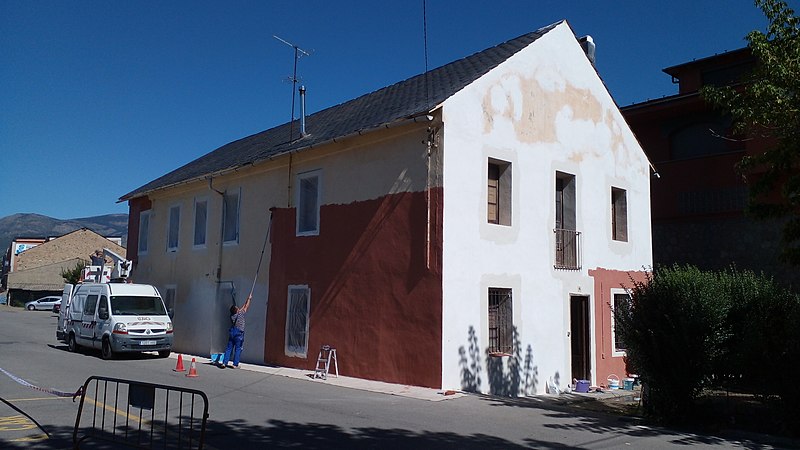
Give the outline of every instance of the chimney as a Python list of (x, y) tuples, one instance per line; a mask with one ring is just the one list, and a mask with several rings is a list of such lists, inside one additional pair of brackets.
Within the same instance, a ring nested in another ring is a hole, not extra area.
[(299, 89), (300, 98), (301, 106), (300, 131), (301, 137), (307, 136), (306, 129), (306, 110), (305, 106), (306, 90), (305, 86), (301, 85)]
[(586, 35), (586, 36), (579, 38), (579, 42), (585, 53), (586, 53), (587, 57), (592, 64), (595, 65), (596, 58), (595, 55), (595, 44), (592, 37), (590, 35)]

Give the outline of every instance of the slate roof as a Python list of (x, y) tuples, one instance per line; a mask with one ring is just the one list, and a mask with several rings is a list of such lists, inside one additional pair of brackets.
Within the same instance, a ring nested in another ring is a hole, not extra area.
[(300, 137), (298, 120), (293, 125), (294, 140), (290, 142), (290, 122), (229, 143), (122, 196), (118, 201), (124, 201), (141, 196), (153, 191), (262, 161), (279, 155), (304, 149), (356, 133), (374, 129), (429, 113), (444, 101), (512, 56), (563, 22), (557, 22), (469, 56), (357, 98), (306, 116), (306, 136)]

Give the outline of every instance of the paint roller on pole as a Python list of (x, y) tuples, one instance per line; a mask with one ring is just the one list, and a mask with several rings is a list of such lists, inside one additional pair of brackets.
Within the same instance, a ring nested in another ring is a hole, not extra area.
[(253, 298), (252, 297), (254, 290), (259, 274), (262, 263), (265, 250), (267, 244), (269, 240), (271, 229), (273, 214), (275, 207), (269, 208), (270, 213), (268, 225), (267, 230), (258, 263), (253, 283), (251, 290), (249, 294), (249, 298)]

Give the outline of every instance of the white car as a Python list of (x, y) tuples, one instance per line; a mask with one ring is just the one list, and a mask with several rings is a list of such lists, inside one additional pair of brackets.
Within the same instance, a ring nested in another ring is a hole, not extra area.
[(52, 311), (54, 306), (56, 303), (60, 304), (61, 300), (61, 296), (47, 296), (36, 300), (25, 303), (25, 308), (30, 311), (37, 310), (43, 310)]

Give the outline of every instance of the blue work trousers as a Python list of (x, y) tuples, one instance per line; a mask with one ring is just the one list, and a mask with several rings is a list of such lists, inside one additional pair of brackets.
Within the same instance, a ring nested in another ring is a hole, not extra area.
[(227, 365), (232, 355), (233, 359), (233, 365), (238, 366), (243, 345), (244, 337), (244, 331), (232, 326), (229, 331), (229, 338), (225, 352), (223, 365)]

